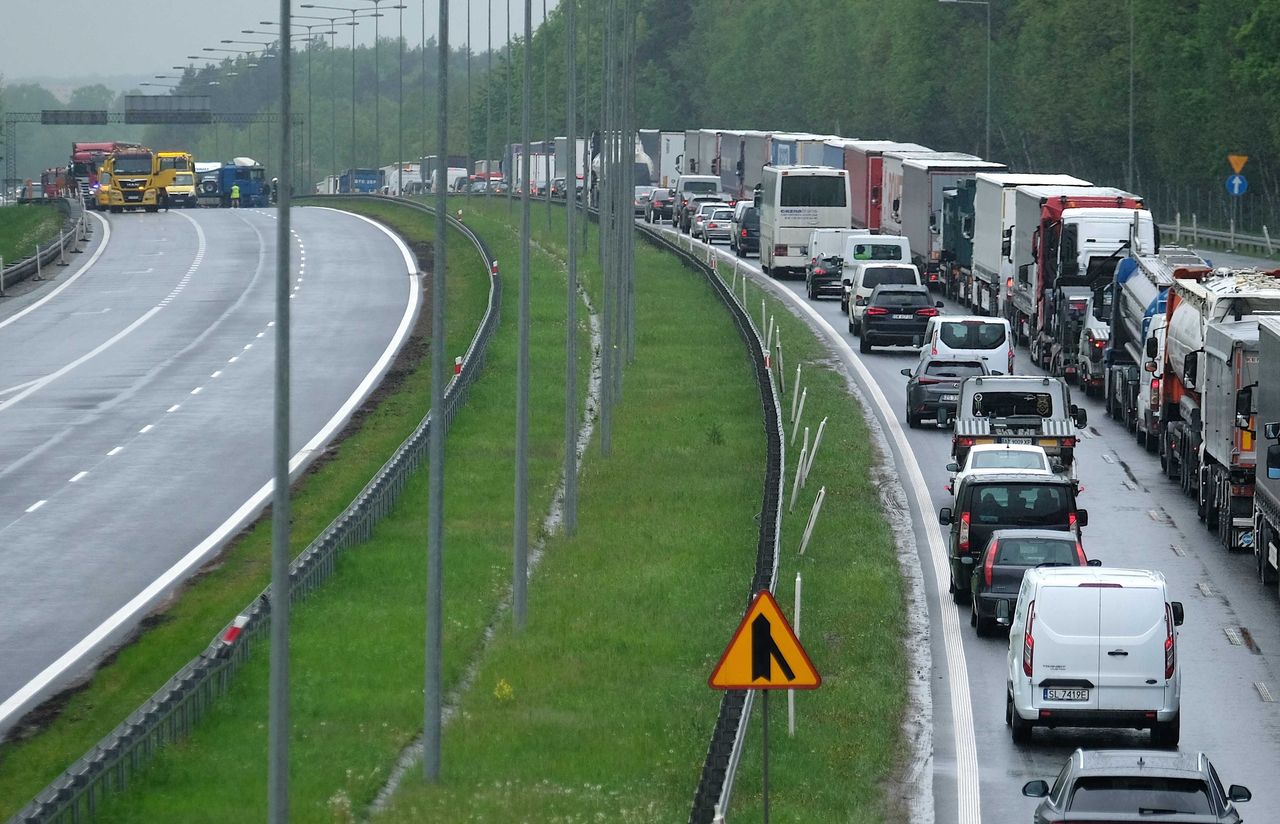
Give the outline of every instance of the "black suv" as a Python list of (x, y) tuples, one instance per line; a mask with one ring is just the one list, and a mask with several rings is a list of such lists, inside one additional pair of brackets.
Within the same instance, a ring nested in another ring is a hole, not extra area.
[(740, 220), (734, 222), (729, 245), (738, 257), (745, 257), (747, 253), (760, 253), (760, 226), (759, 209), (753, 205), (745, 208), (740, 216)]
[(842, 273), (843, 269), (843, 257), (836, 255), (812, 258), (806, 266), (805, 278), (806, 282), (806, 292), (809, 299), (814, 300), (823, 296), (829, 296), (842, 297), (843, 293)]
[[(869, 299), (861, 324), (860, 351), (865, 354), (870, 352), (874, 345), (921, 345), (929, 318), (938, 315), (943, 303), (934, 302), (927, 287), (914, 285), (883, 284), (875, 287)], [(854, 333), (855, 327), (852, 318), (849, 322), (849, 331)]]
[(646, 209), (645, 220), (650, 223), (655, 223), (661, 220), (672, 220), (674, 202), (672, 190), (665, 188), (657, 188), (650, 195)]
[(1075, 480), (1051, 473), (1002, 471), (965, 474), (957, 484), (953, 507), (940, 508), (938, 518), (941, 525), (950, 527), (949, 545), (950, 579), (949, 590), (957, 604), (969, 603), (972, 571), (993, 533), (998, 529), (1029, 528), (1076, 533), (1088, 523), (1087, 511), (1076, 507), (1077, 484)]
[(1252, 800), (1251, 792), (1244, 786), (1234, 784), (1224, 788), (1216, 770), (1203, 752), (1179, 752), (1133, 749), (1100, 751), (1077, 749), (1051, 785), (1043, 780), (1028, 781), (1021, 790), (1024, 796), (1043, 799), (1034, 813), (1033, 824), (1068, 821), (1146, 822), (1191, 821), (1218, 824), (1238, 824), (1242, 819), (1235, 805)]

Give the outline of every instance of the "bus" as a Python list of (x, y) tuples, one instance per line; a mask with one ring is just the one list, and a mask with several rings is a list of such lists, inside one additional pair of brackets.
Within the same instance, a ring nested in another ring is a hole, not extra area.
[(852, 217), (847, 170), (818, 166), (769, 166), (763, 168), (762, 182), (756, 200), (760, 218), (760, 250), (762, 270), (773, 277), (782, 277), (788, 274), (803, 275), (808, 259), (807, 243), (811, 231), (820, 228), (850, 228)]

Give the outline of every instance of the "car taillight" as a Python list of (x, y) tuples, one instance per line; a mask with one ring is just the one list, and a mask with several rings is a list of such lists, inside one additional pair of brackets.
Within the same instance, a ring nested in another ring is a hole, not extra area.
[(1101, 339), (1095, 339), (1093, 343), (1095, 348), (1101, 348), (1105, 345), (1106, 341)]
[(744, 238), (748, 236), (747, 230), (746, 229), (742, 229), (739, 236)]
[(1023, 658), (1022, 664), (1024, 675), (1028, 678), (1032, 676), (1032, 672), (1034, 649), (1033, 626), (1034, 618), (1035, 602), (1033, 599), (1028, 606), (1028, 615), (1026, 629), (1024, 635)]
[(1176, 650), (1174, 630), (1174, 624), (1170, 605), (1166, 603), (1166, 638), (1164, 646), (1165, 652), (1165, 676), (1166, 680), (1173, 679), (1176, 661)]
[(941, 383), (940, 379), (925, 376), (921, 376), (916, 379), (918, 385), (932, 385)]
[(1076, 438), (1072, 437), (1067, 437), (1062, 439), (1062, 448), (1074, 448), (1076, 445)]
[(925, 317), (931, 317), (938, 316), (939, 310), (933, 307), (927, 307), (918, 310), (914, 313), (918, 316)]
[(1014, 361), (1014, 352), (1011, 347), (1008, 354), (1008, 370), (1007, 374), (1013, 375)]
[(966, 511), (961, 514), (959, 533), (959, 550), (962, 552), (968, 552), (970, 548), (970, 523), (971, 517), (970, 512)]
[(882, 316), (888, 314), (888, 309), (881, 307), (869, 307), (866, 311), (866, 315)]
[(953, 439), (954, 446), (965, 447), (969, 447), (973, 446), (975, 442), (975, 438), (971, 436), (958, 436)]
[(992, 586), (993, 572), (995, 558), (998, 551), (998, 545), (996, 546), (990, 546), (983, 566), (985, 583), (988, 587)]
[(1075, 511), (1072, 511), (1069, 515), (1069, 531), (1073, 532), (1078, 535), (1079, 534), (1078, 527), (1078, 517)]
[(1087, 558), (1085, 554), (1081, 543), (1077, 540), (1076, 545), (1077, 558), (1080, 566), (1087, 566)]
[(1156, 407), (1159, 402), (1159, 395), (1160, 383), (1158, 378), (1152, 378), (1150, 385), (1150, 396), (1149, 403), (1152, 408)]
[(776, 256), (787, 256), (787, 245), (775, 245), (773, 254)]
[(826, 270), (821, 268), (816, 268), (813, 272), (814, 275), (826, 275)]
[(712, 222), (708, 224), (708, 228), (712, 229), (717, 228), (717, 224), (714, 222)]

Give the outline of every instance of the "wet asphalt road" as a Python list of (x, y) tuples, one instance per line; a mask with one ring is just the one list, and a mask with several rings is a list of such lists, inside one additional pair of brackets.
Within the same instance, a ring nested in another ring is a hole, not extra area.
[[(275, 210), (198, 210), (104, 216), (110, 228), (96, 227), (93, 245), (52, 282), (0, 306), (0, 602), (0, 735), (17, 712), (76, 677), (133, 628), (148, 606), (163, 599), (263, 508), (271, 478), (276, 231)], [(377, 227), (350, 215), (319, 209), (293, 210), (291, 453), (295, 470), (313, 457), (347, 417), (388, 364), (417, 311), (418, 291), (398, 245)]]
[[(1177, 646), (1183, 672), (1181, 750), (1207, 752), (1225, 783), (1241, 783), (1253, 789), (1253, 801), (1240, 806), (1246, 821), (1280, 821), (1280, 793), (1269, 783), (1280, 760), (1280, 704), (1267, 699), (1280, 699), (1280, 600), (1275, 589), (1258, 583), (1253, 555), (1227, 554), (1197, 518), (1194, 503), (1162, 475), (1157, 456), (1147, 453), (1121, 425), (1107, 418), (1102, 403), (1075, 391), (1072, 400), (1088, 409), (1089, 421), (1076, 452), (1079, 479), (1084, 486), (1079, 505), (1089, 511), (1090, 525), (1082, 531), (1087, 554), (1109, 566), (1159, 569), (1167, 577), (1171, 599), (1182, 601), (1187, 612)], [(929, 602), (917, 606), (930, 614), (934, 728), (934, 798), (937, 822), (977, 821), (963, 815), (958, 798), (965, 760), (958, 759), (951, 691), (956, 687), (949, 672), (940, 609), (958, 610), (973, 724), (982, 822), (1030, 822), (1037, 801), (1021, 796), (1021, 784), (1038, 777), (1051, 781), (1074, 748), (1147, 747), (1150, 734), (1137, 731), (1036, 729), (1031, 746), (1015, 747), (1004, 722), (1007, 636), (979, 639), (969, 625), (968, 608), (955, 607), (936, 575), (925, 536), (925, 519), (936, 522), (937, 509), (951, 504), (945, 467), (950, 460), (950, 431), (928, 426), (910, 431), (910, 445), (933, 501), (930, 512), (912, 512)], [(854, 350), (841, 358), (862, 360), (904, 428), (905, 381), (899, 370), (915, 364), (916, 353), (904, 347), (879, 348), (861, 356), (835, 298), (809, 302), (827, 323), (819, 332), (851, 342)], [(1265, 265), (1247, 258), (1207, 254), (1217, 265)], [(803, 281), (768, 281), (806, 301)], [(760, 282), (766, 280), (755, 257), (739, 263)], [(1015, 372), (1033, 373), (1026, 350), (1018, 350)], [(947, 303), (946, 314), (966, 313), (962, 306)], [(894, 461), (902, 462), (897, 446), (891, 443)], [(719, 246), (726, 262), (732, 253)], [(1230, 631), (1245, 641), (1234, 644)]]

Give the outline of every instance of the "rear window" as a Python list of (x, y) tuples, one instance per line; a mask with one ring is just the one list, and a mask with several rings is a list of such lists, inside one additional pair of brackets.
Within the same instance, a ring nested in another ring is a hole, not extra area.
[(1000, 541), (996, 550), (995, 564), (1033, 567), (1043, 564), (1055, 564), (1074, 565), (1079, 561), (1074, 539), (1024, 538), (1007, 538)]
[(915, 272), (911, 269), (900, 267), (880, 267), (868, 267), (864, 269), (862, 279), (862, 288), (870, 289), (882, 284), (901, 285), (912, 285), (916, 284)]
[(742, 225), (752, 228), (758, 228), (760, 221), (759, 212), (757, 208), (753, 207), (746, 210), (743, 215), (741, 221)]
[(901, 246), (897, 244), (858, 243), (853, 246), (854, 260), (874, 260), (897, 261), (906, 259)]
[(975, 416), (984, 417), (1037, 416), (1047, 418), (1053, 415), (1054, 407), (1052, 394), (1045, 392), (975, 392), (972, 401), (972, 411)]
[(1065, 485), (1021, 483), (1017, 484), (983, 483), (973, 485), (969, 503), (970, 517), (976, 524), (1036, 527), (1066, 526), (1073, 508), (1072, 497)]
[(929, 295), (923, 292), (889, 291), (881, 291), (875, 298), (873, 302), (878, 306), (931, 307), (932, 303)]
[(941, 342), (951, 349), (994, 349), (1002, 346), (1006, 342), (1005, 326), (1001, 323), (978, 321), (960, 321), (941, 324), (939, 335)]
[(1041, 453), (1009, 449), (1010, 450), (970, 452), (969, 468), (1000, 468), (1042, 470), (1046, 469), (1044, 457)]
[(847, 205), (847, 183), (844, 177), (832, 175), (789, 175), (782, 178), (780, 206), (785, 207), (807, 206), (818, 207), (843, 207)]
[[(1042, 586), (1035, 598), (1034, 626), (1043, 626), (1056, 635), (1097, 638), (1099, 631), (1099, 588), (1071, 586)], [(1092, 665), (1096, 668), (1096, 656)]]
[(732, 210), (724, 209), (722, 210), (715, 210), (711, 216), (713, 220), (717, 220), (732, 221)]
[(1102, 625), (1109, 636), (1120, 638), (1140, 638), (1158, 630), (1161, 638), (1164, 634), (1165, 614), (1163, 591), (1148, 587), (1125, 587), (1121, 589), (1110, 588), (1102, 590)]
[(978, 362), (955, 362), (935, 361), (926, 363), (925, 374), (932, 376), (941, 377), (961, 378), (973, 375), (984, 375), (983, 365)]
[(687, 181), (681, 185), (685, 193), (715, 193), (718, 189), (718, 183), (711, 181)]
[(1216, 812), (1205, 781), (1191, 778), (1148, 776), (1090, 776), (1077, 779), (1068, 804), (1068, 810), (1073, 813), (1113, 813), (1118, 810), (1162, 812), (1185, 815), (1212, 815)]

